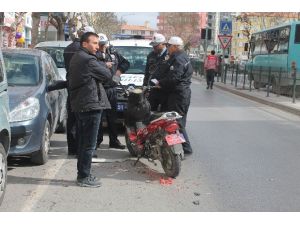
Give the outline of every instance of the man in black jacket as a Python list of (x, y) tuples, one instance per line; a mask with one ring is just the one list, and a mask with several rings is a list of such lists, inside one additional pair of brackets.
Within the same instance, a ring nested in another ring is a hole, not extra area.
[[(112, 109), (106, 109), (102, 116), (101, 123), (99, 128), (97, 144), (99, 147), (103, 140), (103, 130), (102, 121), (104, 116), (106, 116), (107, 123), (108, 127), (109, 139), (109, 148), (125, 149), (125, 145), (121, 144), (117, 137), (118, 135), (116, 120), (117, 120), (117, 92), (116, 88), (117, 84), (113, 82), (109, 81), (104, 83), (104, 87)], [(105, 63), (110, 69), (112, 74), (120, 76), (121, 74), (126, 72), (129, 68), (130, 64), (126, 59), (113, 48), (113, 46), (108, 46), (108, 39), (106, 35), (102, 33), (98, 34), (99, 38), (99, 50), (97, 53), (98, 60)]]
[[(68, 153), (70, 155), (76, 155), (77, 153), (78, 139), (77, 135), (76, 120), (75, 114), (71, 111), (71, 109), (69, 97), (70, 94), (68, 88), (67, 109), (67, 114), (68, 112), (67, 121), (67, 133)], [(66, 72), (67, 72), (66, 77), (67, 83), (69, 79), (69, 68), (70, 62), (73, 56), (80, 48), (80, 38), (84, 33), (89, 32), (94, 32), (94, 28), (87, 26), (85, 26), (77, 32), (78, 34), (78, 38), (75, 38), (73, 42), (65, 48), (64, 53), (64, 59)], [(66, 82), (66, 86), (67, 88), (67, 84)]]
[(182, 50), (183, 42), (181, 38), (177, 37), (171, 37), (167, 44), (168, 50), (170, 57), (167, 63), (168, 65), (168, 69), (162, 79), (159, 79), (157, 86), (162, 88), (166, 94), (167, 99), (166, 103), (162, 107), (162, 111), (176, 111), (183, 117), (178, 120), (180, 127), (180, 131), (183, 135), (186, 141), (186, 142), (182, 144), (183, 148), (185, 154), (191, 154), (192, 150), (186, 130), (186, 120), (191, 98), (191, 91), (190, 87), (193, 70), (192, 66), (186, 53)]
[[(153, 48), (153, 51), (148, 54), (146, 64), (144, 81), (143, 82), (143, 86), (154, 85), (156, 80), (161, 79), (163, 75), (166, 68), (166, 64), (168, 57), (168, 53), (167, 49), (165, 45), (165, 37), (161, 34), (157, 33), (155, 33), (150, 44)], [(159, 106), (162, 105), (165, 100), (165, 95), (162, 90), (158, 89), (151, 89), (149, 96), (149, 101), (151, 106), (151, 110), (154, 111), (159, 111)]]
[(98, 49), (98, 35), (92, 32), (88, 32), (82, 35), (80, 42), (81, 47), (72, 57), (69, 68), (69, 88), (71, 108), (74, 113), (75, 113), (78, 131), (78, 155), (77, 168), (78, 172), (77, 177), (77, 183), (79, 186), (90, 187), (98, 187), (102, 185), (97, 178), (90, 174), (91, 167), (92, 155), (96, 148), (97, 136), (101, 118), (102, 108), (99, 96), (99, 83), (104, 83), (112, 79), (111, 73), (104, 63), (101, 63), (97, 61), (96, 53)]

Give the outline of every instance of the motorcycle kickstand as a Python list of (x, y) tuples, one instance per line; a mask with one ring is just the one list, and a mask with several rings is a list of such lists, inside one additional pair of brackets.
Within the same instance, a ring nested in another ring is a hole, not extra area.
[(141, 157), (138, 157), (133, 166), (135, 167), (139, 161)]

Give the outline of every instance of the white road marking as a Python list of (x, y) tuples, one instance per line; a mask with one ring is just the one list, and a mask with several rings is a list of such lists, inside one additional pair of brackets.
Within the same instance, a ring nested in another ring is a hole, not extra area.
[[(34, 210), (34, 208), (39, 201), (42, 197), (46, 191), (52, 179), (54, 179), (56, 175), (60, 170), (63, 165), (66, 161), (66, 159), (58, 159), (60, 160), (51, 161), (56, 164), (54, 166), (50, 166), (50, 168), (43, 177), (42, 179), (46, 181), (45, 182), (39, 185), (38, 185), (36, 189), (32, 191), (32, 193), (28, 200), (24, 203), (23, 207), (21, 210), (21, 212), (29, 212)], [(48, 164), (50, 162), (49, 160)]]

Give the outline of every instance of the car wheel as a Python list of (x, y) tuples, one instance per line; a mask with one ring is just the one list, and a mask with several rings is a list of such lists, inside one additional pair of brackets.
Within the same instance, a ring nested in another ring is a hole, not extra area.
[(48, 160), (48, 154), (50, 147), (50, 125), (48, 119), (45, 124), (44, 131), (43, 130), (42, 144), (40, 150), (32, 154), (31, 161), (36, 164), (42, 165), (46, 163)]
[(3, 200), (6, 188), (7, 180), (7, 155), (3, 145), (0, 142), (0, 206)]

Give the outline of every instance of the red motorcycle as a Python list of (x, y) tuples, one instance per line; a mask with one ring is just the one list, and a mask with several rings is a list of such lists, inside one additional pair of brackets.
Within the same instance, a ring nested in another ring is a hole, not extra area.
[(137, 162), (142, 157), (144, 157), (155, 164), (154, 160), (159, 160), (161, 163), (166, 175), (173, 178), (179, 175), (181, 167), (181, 160), (184, 156), (182, 145), (185, 140), (183, 136), (179, 131), (179, 126), (177, 120), (182, 117), (176, 112), (168, 112), (156, 113), (150, 112), (150, 107), (149, 103), (145, 97), (145, 91), (139, 89), (135, 89), (129, 92), (127, 109), (125, 121), (126, 130), (125, 134), (126, 144), (131, 155), (138, 158)]

